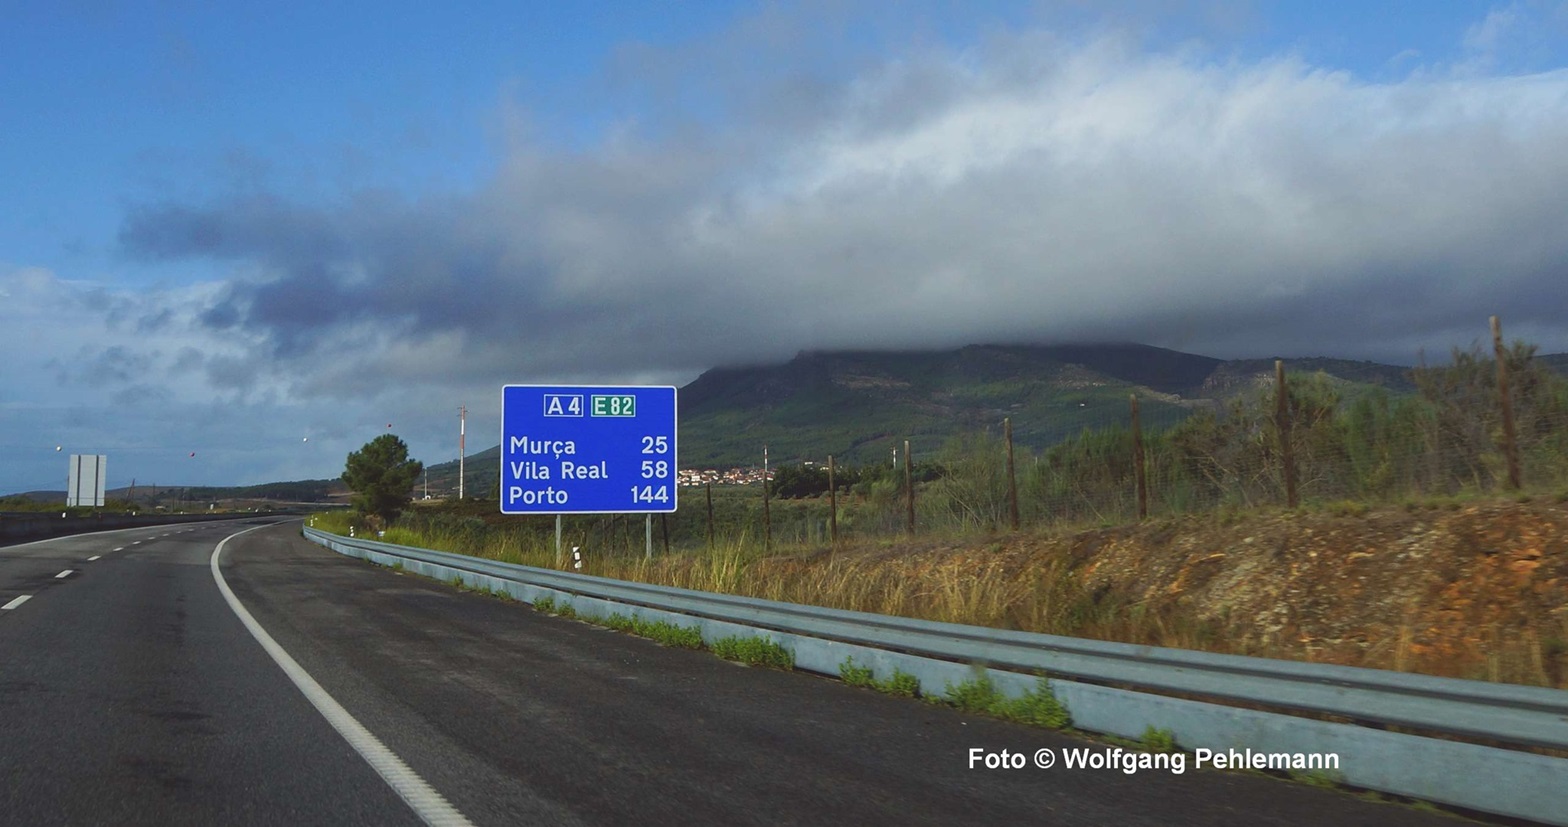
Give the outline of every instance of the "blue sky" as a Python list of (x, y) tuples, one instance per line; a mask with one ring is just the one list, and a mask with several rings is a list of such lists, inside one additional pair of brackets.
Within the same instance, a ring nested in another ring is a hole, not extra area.
[(712, 365), (779, 361), (804, 348), (953, 346), (982, 341), (1136, 340), (1221, 356), (1334, 355), (1404, 362), (1477, 339), (1490, 312), (1548, 351), (1568, 351), (1568, 244), (1560, 228), (1568, 203), (1568, 3), (1039, 2), (1015, 3), (131, 4), (83, 2), (0, 4), (0, 338), (10, 362), (0, 375), (0, 493), (61, 486), (64, 452), (109, 453), (110, 483), (234, 484), (337, 475), (346, 453), (392, 424), (429, 463), (453, 459), (456, 406), (470, 407), (470, 446), (489, 446), (505, 382), (685, 382)]

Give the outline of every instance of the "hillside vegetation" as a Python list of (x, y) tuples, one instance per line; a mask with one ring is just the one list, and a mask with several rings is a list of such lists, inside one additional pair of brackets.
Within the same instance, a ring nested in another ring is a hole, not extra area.
[[(840, 464), (889, 463), (906, 438), (918, 458), (926, 458), (958, 436), (999, 431), (1002, 418), (1011, 418), (1017, 446), (1037, 453), (1091, 429), (1128, 422), (1129, 395), (1140, 396), (1143, 428), (1156, 431), (1231, 399), (1255, 394), (1260, 378), (1273, 376), (1273, 359), (1221, 360), (1143, 345), (972, 346), (950, 351), (872, 352), (805, 352), (783, 365), (714, 368), (680, 390), (680, 460), (683, 468), (760, 467), (764, 444), (774, 462), (824, 461), (831, 453)], [(1335, 359), (1311, 358), (1288, 361), (1293, 375), (1323, 374), (1350, 399), (1381, 388), (1396, 397), (1414, 392), (1406, 367)], [(499, 450), (496, 446), (467, 457), (465, 486), (469, 492), (492, 492), (498, 476)], [(429, 465), (432, 488), (456, 491), (457, 462)]]
[[(961, 432), (928, 451), (906, 471), (880, 461), (843, 468), (834, 513), (822, 467), (788, 464), (778, 470), (765, 507), (762, 488), (683, 489), (678, 513), (654, 520), (655, 555), (644, 559), (644, 523), (639, 515), (567, 517), (565, 543), (585, 551), (588, 573), (854, 609), (1079, 636), (1562, 686), (1568, 660), (1568, 384), (1522, 343), (1505, 351), (1521, 487), (1510, 484), (1495, 360), (1478, 350), (1456, 351), (1447, 365), (1420, 368), (1372, 386), (1322, 372), (1291, 377), (1284, 402), (1301, 506), (1286, 508), (1284, 448), (1274, 382), (1211, 370), (1203, 385), (1225, 384), (1227, 395), (1143, 436), (1141, 454), (1124, 422), (1087, 428), (1042, 450), (1015, 445), (1015, 473), (1008, 475), (1005, 446), (996, 429)], [(388, 533), (388, 540), (538, 565), (557, 566), (551, 518), (502, 517), (490, 501), (418, 507)], [(1146, 468), (1149, 517), (1138, 516), (1135, 471), (1140, 455)], [(1012, 529), (1011, 494), (1016, 480), (1020, 528)]]
[[(1119, 527), (1035, 529), (981, 534), (851, 535), (835, 546), (822, 538), (825, 501), (791, 500), (778, 507), (771, 550), (748, 528), (760, 491), (732, 490), (716, 498), (716, 540), (707, 545), (701, 499), (678, 519), (654, 520), (654, 556), (644, 558), (644, 521), (635, 515), (568, 518), (565, 544), (583, 551), (585, 574), (902, 616), (1128, 642), (1568, 688), (1568, 512), (1560, 497), (1424, 501), (1377, 508), (1262, 509), (1167, 517)], [(556, 557), (550, 518), (506, 518), (471, 503), (466, 517), (455, 504), (413, 509), (385, 540), (541, 567), (569, 566), (570, 555)], [(349, 514), (320, 516), (318, 526), (347, 532)]]

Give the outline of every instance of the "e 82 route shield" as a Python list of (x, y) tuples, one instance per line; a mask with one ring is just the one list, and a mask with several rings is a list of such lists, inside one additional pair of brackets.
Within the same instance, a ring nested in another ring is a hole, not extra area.
[(676, 388), (667, 386), (574, 386), (508, 385), (503, 387), (500, 498), (502, 514), (671, 513), (676, 510)]

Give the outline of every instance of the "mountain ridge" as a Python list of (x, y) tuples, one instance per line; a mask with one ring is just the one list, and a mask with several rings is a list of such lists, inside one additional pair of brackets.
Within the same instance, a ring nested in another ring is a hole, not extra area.
[[(782, 363), (714, 367), (679, 389), (681, 467), (689, 468), (761, 466), (764, 444), (773, 462), (824, 461), (829, 454), (848, 464), (891, 460), (891, 451), (909, 439), (916, 457), (929, 456), (955, 435), (988, 431), (999, 434), (1003, 418), (1010, 418), (1019, 449), (1038, 451), (1089, 428), (1128, 422), (1129, 397), (1137, 394), (1144, 428), (1168, 427), (1196, 410), (1260, 388), (1272, 381), (1275, 359), (1221, 359), (1136, 343), (1115, 342), (1098, 344), (1041, 345), (1019, 344), (970, 345), (948, 350), (804, 350)], [(1305, 357), (1283, 359), (1290, 377), (1323, 372), (1348, 395), (1381, 389), (1397, 395), (1416, 391), (1407, 367), (1363, 360)], [(488, 491), (494, 484), (499, 445), (469, 456), (465, 475), (469, 491)], [(430, 466), (431, 486), (456, 487), (456, 461)], [(1568, 372), (1568, 353), (1538, 357), (1560, 372)]]
[[(828, 454), (849, 465), (891, 460), (891, 451), (910, 439), (916, 457), (928, 457), (954, 436), (986, 432), (999, 434), (1003, 418), (1012, 418), (1015, 441), (1023, 452), (1038, 451), (1089, 428), (1128, 422), (1129, 396), (1138, 395), (1143, 426), (1150, 430), (1174, 424), (1194, 411), (1266, 387), (1273, 377), (1275, 358), (1221, 359), (1136, 343), (1069, 344), (1065, 345), (993, 344), (942, 350), (804, 350), (783, 363), (713, 367), (679, 390), (681, 468), (716, 468), (761, 466), (763, 444), (774, 462), (824, 461)], [(1361, 360), (1304, 357), (1284, 359), (1289, 377), (1324, 372), (1349, 395), (1381, 388), (1396, 395), (1415, 392), (1408, 367)], [(300, 481), (228, 488), (213, 486), (162, 486), (195, 499), (222, 497), (230, 490), (249, 496), (312, 499), (342, 495), (338, 480)], [(498, 474), (499, 444), (466, 456), (465, 489), (476, 494), (492, 495)], [(427, 466), (431, 492), (456, 491), (458, 463), (453, 460)], [(1568, 375), (1568, 352), (1534, 357), (1561, 374)]]

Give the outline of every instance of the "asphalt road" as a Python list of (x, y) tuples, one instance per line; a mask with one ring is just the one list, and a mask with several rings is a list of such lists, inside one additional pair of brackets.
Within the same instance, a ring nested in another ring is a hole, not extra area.
[[(1033, 752), (1101, 745), (843, 685), (821, 677), (737, 666), (701, 652), (674, 649), (342, 557), (302, 539), (294, 521), (229, 539), (220, 560), (223, 578), (260, 627), (341, 707), (473, 824), (1117, 824), (1461, 824), (1450, 817), (1256, 775), (1187, 769), (1187, 773), (968, 768), (971, 748)], [(253, 522), (129, 530), (0, 549), (0, 606), (31, 595), (0, 616), (0, 822), (34, 824), (418, 824), (419, 817), (307, 699), (245, 627), (220, 592), (209, 563), (216, 543)]]

